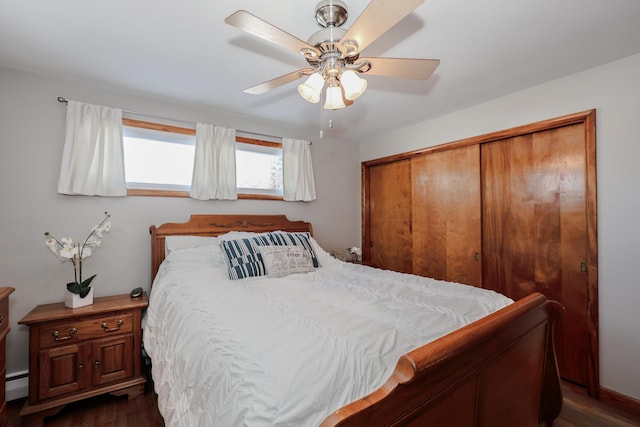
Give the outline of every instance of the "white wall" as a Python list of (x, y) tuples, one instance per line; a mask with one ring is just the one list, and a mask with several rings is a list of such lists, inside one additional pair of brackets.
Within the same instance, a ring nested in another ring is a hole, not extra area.
[(600, 378), (601, 386), (640, 400), (640, 308), (640, 279), (636, 269), (640, 252), (640, 197), (638, 190), (640, 179), (640, 55), (635, 55), (476, 106), (377, 137), (360, 145), (360, 160), (364, 161), (457, 140), (594, 108), (596, 109), (599, 275), (599, 308)]
[[(38, 304), (62, 301), (65, 284), (73, 278), (72, 265), (60, 263), (45, 246), (43, 232), (48, 231), (58, 236), (68, 235), (76, 239), (84, 238), (106, 210), (112, 214), (113, 229), (103, 238), (103, 246), (83, 265), (86, 274), (95, 274), (95, 296), (125, 293), (138, 286), (150, 289), (150, 242), (148, 227), (152, 224), (186, 221), (191, 213), (243, 213), (286, 214), (291, 220), (306, 220), (312, 222), (316, 239), (327, 249), (343, 249), (359, 243), (359, 187), (360, 171), (357, 144), (333, 140), (326, 130), (324, 139), (300, 133), (296, 130), (219, 114), (197, 105), (188, 105), (100, 87), (65, 79), (0, 68), (0, 239), (0, 286), (12, 286), (17, 289), (10, 298), (11, 331), (8, 338), (7, 375), (28, 369), (28, 329), (16, 322)], [(56, 100), (58, 96), (191, 122), (202, 121), (249, 131), (313, 140), (312, 151), (318, 199), (311, 203), (256, 200), (221, 201), (199, 201), (186, 198), (137, 197), (109, 198), (58, 195), (56, 189), (64, 136), (65, 105)]]

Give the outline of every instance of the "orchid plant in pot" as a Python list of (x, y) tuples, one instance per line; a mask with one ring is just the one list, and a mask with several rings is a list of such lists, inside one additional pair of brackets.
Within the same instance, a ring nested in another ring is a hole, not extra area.
[(67, 283), (67, 296), (65, 299), (65, 306), (73, 308), (93, 304), (93, 295), (91, 283), (96, 276), (95, 274), (83, 280), (83, 269), (82, 271), (83, 260), (91, 256), (93, 250), (101, 247), (101, 241), (104, 232), (109, 232), (111, 228), (110, 214), (105, 212), (104, 217), (98, 225), (94, 226), (88, 236), (81, 242), (75, 242), (69, 237), (56, 238), (50, 232), (45, 232), (46, 240), (46, 244), (50, 249), (61, 261), (65, 262), (70, 261), (74, 269), (74, 281)]

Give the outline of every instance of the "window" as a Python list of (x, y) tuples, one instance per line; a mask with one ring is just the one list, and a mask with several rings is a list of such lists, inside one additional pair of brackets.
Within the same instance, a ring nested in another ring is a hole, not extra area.
[(282, 156), (282, 146), (278, 143), (271, 143), (264, 141), (257, 141), (241, 137), (236, 137), (236, 180), (237, 190), (239, 194), (247, 194), (266, 195), (282, 197), (283, 193)]
[(195, 145), (195, 134), (177, 133), (175, 128), (170, 131), (129, 126), (123, 126), (123, 134), (126, 184), (128, 189), (163, 190), (189, 192), (193, 168)]
[[(141, 121), (123, 118), (124, 155), (126, 183), (129, 195), (166, 196), (188, 196), (193, 170), (195, 147), (195, 130), (191, 129)], [(282, 144), (278, 143), (236, 136), (236, 177), (238, 198), (273, 199), (282, 199), (283, 192), (282, 177)]]

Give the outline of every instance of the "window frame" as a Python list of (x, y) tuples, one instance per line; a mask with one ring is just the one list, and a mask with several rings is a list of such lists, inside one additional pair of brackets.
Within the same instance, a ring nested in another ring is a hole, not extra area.
[[(123, 126), (136, 127), (140, 128), (181, 134), (195, 136), (196, 130), (191, 128), (187, 128), (171, 125), (128, 118), (123, 117), (122, 122)], [(143, 189), (127, 188), (127, 196), (173, 197), (189, 197), (189, 191), (154, 189)], [(236, 143), (240, 143), (263, 146), (282, 150), (282, 143), (268, 141), (240, 136), (236, 136)], [(261, 200), (284, 200), (283, 196), (256, 193), (238, 192), (238, 199)]]

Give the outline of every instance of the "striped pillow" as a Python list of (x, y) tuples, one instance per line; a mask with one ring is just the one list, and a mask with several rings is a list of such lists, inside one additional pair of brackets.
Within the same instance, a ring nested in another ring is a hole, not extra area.
[(288, 245), (299, 246), (299, 245), (303, 246), (310, 256), (314, 267), (319, 267), (319, 262), (309, 238), (310, 236), (309, 232), (301, 233), (273, 232), (274, 233), (269, 233), (269, 235), (273, 244), (279, 246)]
[(229, 275), (229, 278), (233, 280), (242, 279), (248, 277), (254, 277), (266, 275), (266, 271), (262, 256), (258, 250), (258, 246), (267, 246), (272, 243), (267, 235), (257, 237), (223, 241), (221, 243), (221, 247), (226, 257)]

